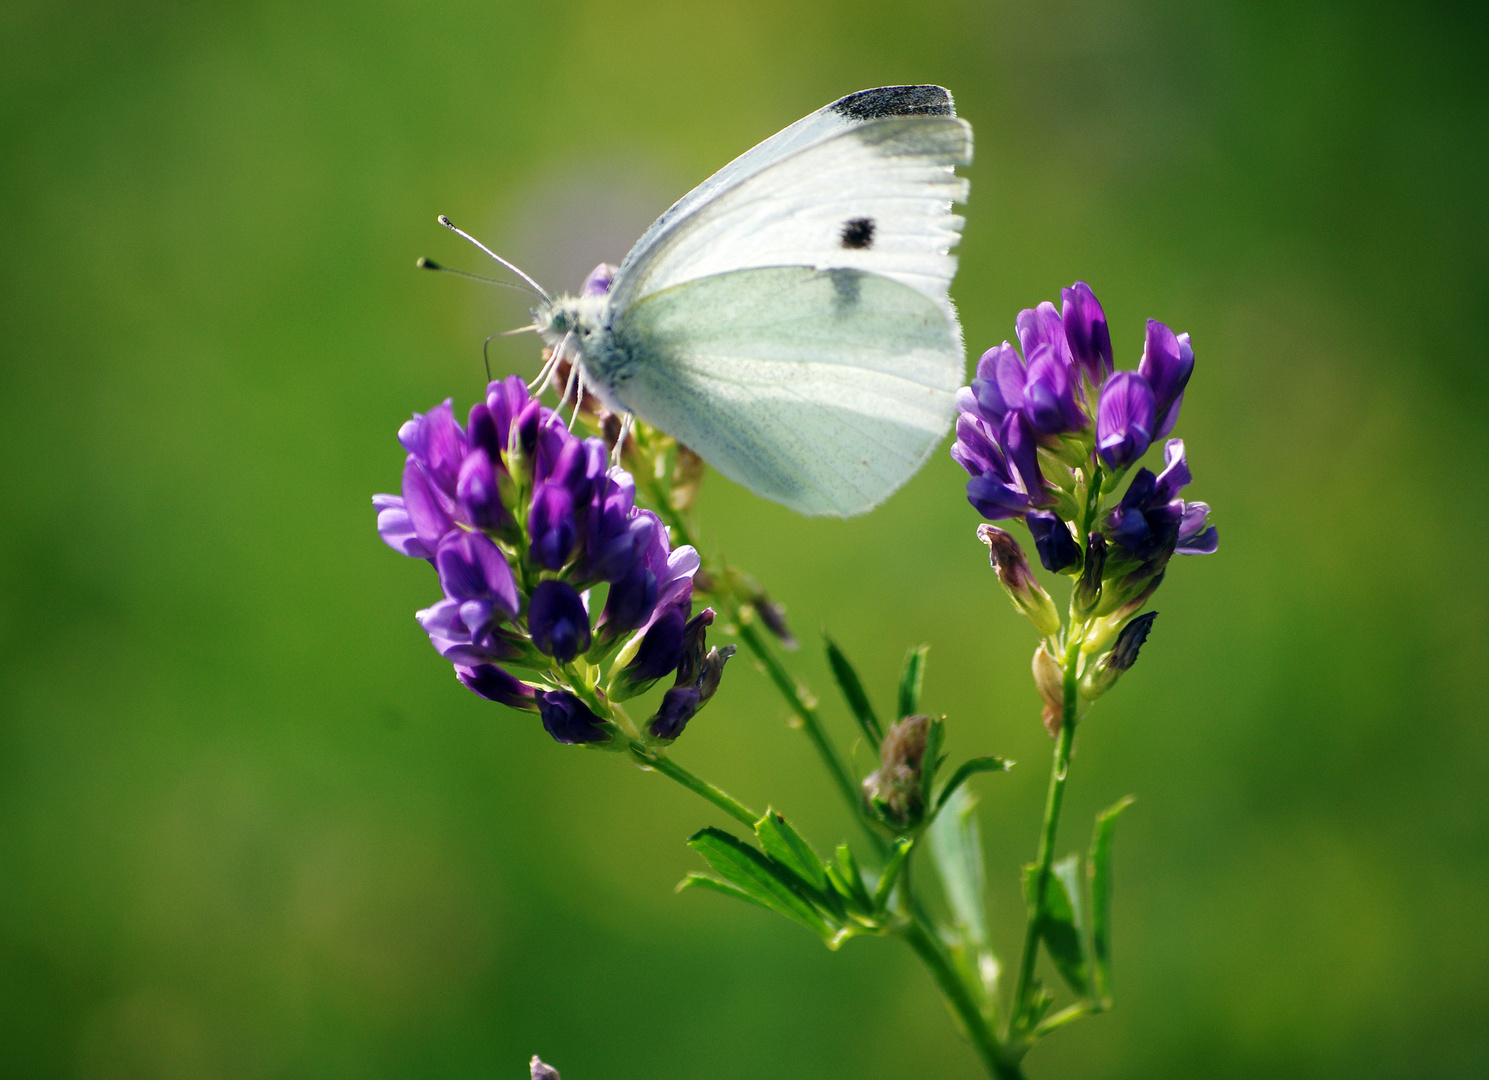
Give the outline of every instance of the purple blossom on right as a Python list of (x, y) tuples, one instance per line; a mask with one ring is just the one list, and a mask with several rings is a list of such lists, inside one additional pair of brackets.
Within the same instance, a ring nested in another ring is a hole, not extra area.
[[(1140, 614), (1161, 582), (1172, 555), (1210, 554), (1219, 547), (1208, 504), (1181, 498), (1192, 478), (1182, 439), (1172, 437), (1196, 360), (1189, 336), (1149, 319), (1137, 369), (1117, 371), (1105, 311), (1086, 282), (1062, 290), (1062, 308), (1046, 302), (1020, 312), (1015, 321), (1018, 350), (1006, 340), (981, 355), (972, 382), (958, 392), (956, 438), (950, 454), (968, 473), (967, 499), (987, 521), (1023, 519), (1045, 570), (1075, 578), (1067, 620), (1056, 619), (1047, 598), (1036, 606), (1029, 597), (1044, 594), (1031, 575), (1010, 574), (1023, 558), (1012, 535), (981, 525), (979, 538), (997, 535), (992, 562), (1017, 609), (1033, 620), (1043, 636), (1034, 667), (1052, 734), (1065, 717), (1078, 718), (1067, 688), (1077, 687), (1087, 702), (1105, 691), (1133, 664), (1157, 613)], [(1164, 464), (1157, 473), (1139, 464), (1161, 442)]]

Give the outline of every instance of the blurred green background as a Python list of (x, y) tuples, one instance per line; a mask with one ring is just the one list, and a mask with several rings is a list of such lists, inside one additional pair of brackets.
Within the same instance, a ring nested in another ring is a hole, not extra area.
[[(452, 394), (462, 412), (481, 389), (480, 338), (524, 321), (520, 297), (413, 270), (417, 254), (484, 270), (433, 218), (445, 211), (557, 288), (574, 288), (594, 261), (618, 260), (651, 217), (725, 161), (824, 102), (861, 87), (926, 80), (951, 87), (978, 140), (957, 296), (973, 353), (1011, 335), (1014, 314), (1083, 277), (1108, 310), (1121, 367), (1135, 365), (1147, 316), (1192, 333), (1199, 360), (1179, 431), (1222, 533), (1220, 554), (1175, 565), (1144, 660), (1082, 728), (1060, 849), (1084, 849), (1095, 809), (1137, 792), (1118, 839), (1117, 1011), (1057, 1033), (1029, 1059), (1032, 1077), (1489, 1076), (1489, 729), (1485, 723), (1485, 328), (1489, 323), (1485, 36), (1481, 8), (1448, 4), (672, 3), (6, 4), (0, 12), (0, 291), (5, 511), (0, 560), (0, 1074), (36, 1078), (519, 1077), (536, 1051), (574, 1080), (980, 1075), (923, 972), (899, 943), (856, 939), (836, 955), (769, 913), (671, 887), (698, 863), (683, 840), (718, 814), (660, 778), (550, 741), (537, 726), (461, 690), (411, 618), (437, 594), (432, 574), (379, 544), (368, 497), (399, 483), (398, 423)], [(1034, 636), (996, 590), (955, 465), (942, 455), (879, 512), (851, 522), (806, 521), (711, 478), (699, 509), (704, 536), (784, 600), (806, 644), (796, 661), (846, 743), (848, 728), (814, 641), (826, 625), (868, 673), (882, 710), (905, 646), (932, 641), (926, 704), (950, 715), (950, 751), (1015, 757), (1013, 774), (978, 780), (1000, 949), (1007, 964), (1018, 937), (1017, 865), (1032, 855), (1050, 754), (1027, 669)], [(786, 809), (825, 850), (851, 827), (762, 675), (740, 661), (674, 756), (751, 803)], [(497, 353), (503, 370), (534, 370), (530, 339)]]

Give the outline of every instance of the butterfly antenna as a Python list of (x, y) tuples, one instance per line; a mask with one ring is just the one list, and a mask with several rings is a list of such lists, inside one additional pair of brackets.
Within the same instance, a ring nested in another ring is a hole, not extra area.
[(534, 291), (546, 301), (552, 301), (550, 295), (534, 280), (522, 270), (507, 260), (498, 255), (472, 236), (456, 226), (444, 215), (439, 215), (437, 219), (439, 223), (469, 242), (493, 259), (520, 277)]
[(526, 286), (500, 280), (441, 265), (426, 257), (421, 257), (415, 261), (418, 268), (449, 274), (488, 284), (520, 291), (530, 291)]

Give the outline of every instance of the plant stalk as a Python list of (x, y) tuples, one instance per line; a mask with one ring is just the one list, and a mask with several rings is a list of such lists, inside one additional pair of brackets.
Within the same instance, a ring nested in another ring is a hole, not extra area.
[(761, 816), (717, 787), (698, 777), (675, 762), (660, 749), (649, 748), (634, 739), (630, 745), (631, 754), (638, 762), (667, 776), (714, 805), (750, 828), (752, 833)]
[(1044, 816), (1036, 858), (1032, 894), (1028, 899), (1028, 919), (1022, 955), (1010, 1013), (1008, 1039), (1010, 1043), (1022, 1038), (1032, 1026), (1029, 1010), (1029, 998), (1042, 928), (1045, 901), (1054, 855), (1054, 846), (1076, 724), (1077, 694), (1076, 675), (1079, 658), (1079, 639), (1074, 637), (1066, 649), (1062, 700), (1062, 721), (1056, 744)]

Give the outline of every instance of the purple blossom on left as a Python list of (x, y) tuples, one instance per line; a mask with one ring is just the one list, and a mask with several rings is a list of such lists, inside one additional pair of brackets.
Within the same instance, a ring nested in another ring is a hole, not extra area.
[[(462, 427), (449, 400), (403, 424), (397, 436), (406, 453), (400, 495), (374, 495), (378, 534), (395, 551), (433, 564), (443, 597), (416, 615), (436, 651), (452, 663), (459, 682), (481, 697), (537, 715), (556, 741), (592, 745), (625, 744), (617, 735), (667, 742), (686, 724), (674, 702), (663, 705), (649, 734), (629, 723), (613, 704), (676, 672), (680, 683), (695, 684), (702, 630), (688, 636), (697, 553), (690, 545), (673, 548), (660, 518), (634, 504), (635, 482), (627, 471), (608, 465), (609, 450), (600, 438), (579, 438), (515, 376), (489, 383), (485, 400), (473, 405)], [(608, 592), (596, 611), (590, 597), (601, 586)], [(731, 649), (724, 651), (711, 680), (714, 686)]]

